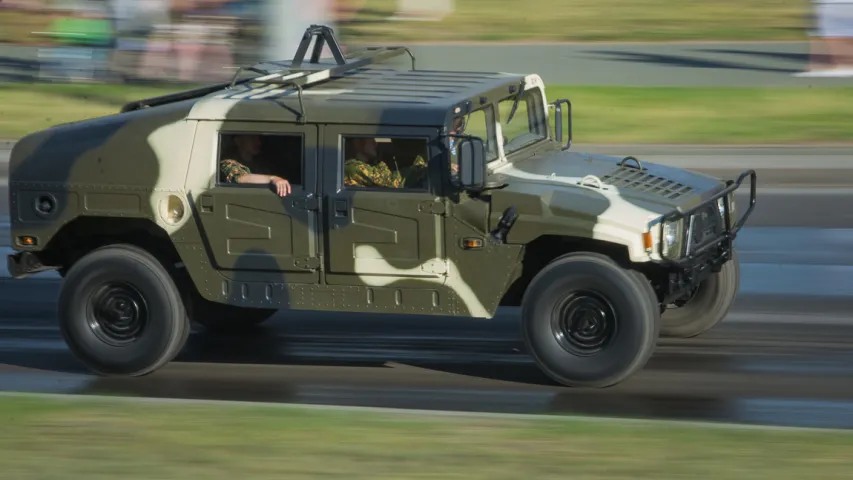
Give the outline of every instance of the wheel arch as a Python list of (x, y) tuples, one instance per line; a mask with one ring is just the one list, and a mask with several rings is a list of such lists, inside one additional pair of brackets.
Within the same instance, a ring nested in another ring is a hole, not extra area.
[(518, 307), (530, 283), (539, 271), (555, 259), (565, 254), (576, 252), (587, 252), (605, 255), (623, 268), (636, 268), (637, 264), (631, 261), (629, 251), (626, 245), (598, 239), (559, 235), (546, 234), (538, 237), (525, 246), (522, 259), (522, 269), (521, 274), (510, 286), (502, 298), (500, 305)]
[(79, 216), (61, 227), (38, 254), (44, 264), (56, 267), (62, 275), (87, 253), (104, 246), (121, 243), (133, 245), (149, 251), (171, 270), (182, 259), (166, 231), (159, 225), (148, 218), (122, 217)]

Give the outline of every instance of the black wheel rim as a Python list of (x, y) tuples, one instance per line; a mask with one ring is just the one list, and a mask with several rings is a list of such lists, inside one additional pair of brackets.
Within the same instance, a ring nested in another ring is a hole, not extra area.
[(134, 342), (139, 338), (148, 322), (148, 313), (146, 304), (142, 295), (137, 289), (128, 284), (120, 282), (110, 282), (101, 286), (91, 295), (88, 306), (88, 324), (94, 335), (103, 342), (113, 346), (124, 346)]
[(555, 339), (560, 346), (571, 354), (582, 356), (595, 355), (604, 349), (614, 338), (617, 328), (617, 318), (615, 310), (610, 303), (602, 295), (591, 291), (580, 291), (573, 293), (558, 303), (552, 316), (551, 328)]

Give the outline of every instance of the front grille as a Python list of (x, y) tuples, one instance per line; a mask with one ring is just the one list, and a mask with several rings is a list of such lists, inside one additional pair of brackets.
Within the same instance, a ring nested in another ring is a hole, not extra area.
[[(714, 238), (719, 238), (723, 236), (724, 232), (724, 222), (715, 201), (709, 205), (703, 207), (696, 211), (684, 220), (687, 222), (685, 232), (688, 235), (685, 240), (689, 239), (689, 248), (691, 253), (702, 244), (707, 242)], [(690, 224), (691, 216), (693, 221), (692, 228), (692, 236), (690, 236), (691, 229)]]

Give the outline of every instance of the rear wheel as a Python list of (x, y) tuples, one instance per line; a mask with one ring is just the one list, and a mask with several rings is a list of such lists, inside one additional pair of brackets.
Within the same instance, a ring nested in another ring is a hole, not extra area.
[(591, 387), (607, 387), (625, 380), (644, 366), (654, 351), (660, 326), (659, 310), (644, 277), (621, 267), (605, 256), (591, 253), (575, 253), (558, 258), (545, 267), (530, 283), (522, 304), (522, 335), (537, 364), (549, 377), (566, 386)]
[(705, 280), (687, 296), (665, 310), (662, 316), (662, 325), (661, 336), (685, 338), (694, 337), (706, 332), (714, 327), (726, 317), (735, 299), (739, 289), (740, 270), (737, 252), (733, 249), (731, 259), (722, 266), (721, 270)]
[(90, 369), (100, 374), (139, 376), (152, 372), (173, 359), (185, 344), (189, 331), (189, 322), (180, 292), (168, 271), (155, 257), (138, 247), (127, 245), (112, 245), (97, 249), (84, 256), (68, 270), (60, 289), (58, 307), (60, 329), (66, 343), (73, 354)]

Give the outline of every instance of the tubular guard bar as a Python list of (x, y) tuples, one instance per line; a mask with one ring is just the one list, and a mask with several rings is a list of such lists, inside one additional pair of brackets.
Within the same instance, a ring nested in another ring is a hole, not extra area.
[[(667, 259), (662, 262), (680, 265), (690, 264), (709, 250), (723, 243), (730, 249), (737, 234), (752, 213), (756, 203), (757, 176), (755, 171), (751, 169), (741, 173), (735, 181), (727, 180), (727, 187), (710, 198), (684, 211), (676, 210), (663, 216), (662, 220), (659, 224), (661, 229), (665, 223), (679, 220), (690, 216), (695, 212), (715, 202), (721, 198), (725, 198), (740, 187), (746, 177), (750, 176), (750, 193), (749, 206), (741, 218), (731, 227), (731, 217), (730, 206), (727, 201), (723, 202), (724, 213), (723, 234), (710, 239), (695, 247), (691, 248), (691, 243), (693, 232), (693, 220), (691, 216), (687, 226), (686, 251), (684, 257), (674, 260)], [(664, 238), (661, 234), (658, 251), (663, 251)]]

